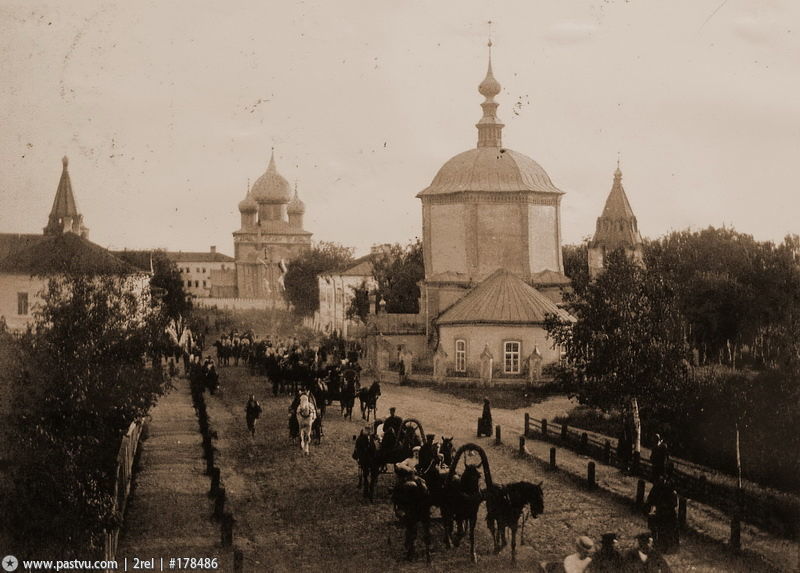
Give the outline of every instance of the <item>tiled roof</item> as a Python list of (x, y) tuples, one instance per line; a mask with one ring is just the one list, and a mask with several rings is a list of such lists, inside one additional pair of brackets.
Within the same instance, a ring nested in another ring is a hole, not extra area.
[(622, 174), (618, 167), (615, 173), (612, 188), (607, 198), (602, 214), (598, 219), (596, 231), (590, 246), (594, 247), (605, 246), (609, 251), (621, 247), (634, 247), (642, 243), (635, 216), (621, 182)]
[(171, 261), (178, 263), (189, 262), (201, 262), (205, 263), (214, 262), (235, 262), (234, 258), (224, 254), (216, 252), (184, 252), (180, 251), (176, 252), (167, 250), (166, 255)]
[(373, 272), (372, 255), (370, 254), (357, 258), (337, 273), (343, 276), (372, 276)]
[(6, 233), (0, 233), (0, 261), (12, 254), (31, 246), (43, 240), (45, 236), (41, 234), (28, 234)]
[(548, 269), (531, 275), (530, 283), (533, 285), (542, 286), (565, 285), (571, 284), (571, 280), (562, 273), (554, 271)]
[(65, 273), (104, 275), (123, 275), (139, 273), (141, 270), (121, 260), (106, 249), (87, 240), (73, 233), (63, 233), (58, 235), (45, 236), (39, 241), (7, 257), (0, 262), (0, 272), (9, 273), (22, 273), (34, 275), (43, 275)]
[(459, 324), (540, 324), (545, 321), (546, 315), (553, 314), (565, 320), (574, 320), (569, 313), (561, 309), (553, 302), (514, 274), (504, 269), (498, 269), (435, 320), (438, 325)]
[(456, 155), (444, 164), (428, 187), (419, 193), (417, 197), (469, 191), (482, 192), (516, 192), (525, 191), (556, 194), (560, 195), (564, 193), (556, 188), (543, 168), (531, 158), (509, 149), (494, 147), (479, 147)]

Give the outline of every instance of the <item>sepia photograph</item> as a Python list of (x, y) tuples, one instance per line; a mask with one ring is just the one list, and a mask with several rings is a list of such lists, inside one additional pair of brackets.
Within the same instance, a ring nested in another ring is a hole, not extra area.
[(110, 1), (0, 0), (0, 472), (0, 573), (49, 571), (283, 573), (367, 572), (700, 573), (792, 573), (800, 570), (800, 198), (795, 169), (800, 158), (800, 6), (792, 0), (462, 0)]

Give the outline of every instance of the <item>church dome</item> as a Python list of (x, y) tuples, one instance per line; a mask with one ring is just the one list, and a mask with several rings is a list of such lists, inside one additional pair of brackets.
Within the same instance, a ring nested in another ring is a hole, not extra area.
[(258, 205), (256, 201), (249, 194), (246, 198), (239, 202), (238, 206), (240, 213), (254, 213), (258, 211)]
[(543, 168), (531, 158), (509, 149), (497, 147), (477, 147), (459, 154), (447, 161), (440, 169), (429, 186), (417, 196), (424, 196), (471, 191), (494, 192), (514, 192), (526, 191), (563, 194), (552, 182)]
[(305, 205), (303, 201), (299, 198), (296, 187), (295, 192), (293, 197), (288, 205), (287, 212), (290, 214), (301, 214), (301, 215), (305, 213)]
[(277, 172), (273, 151), (267, 171), (254, 182), (251, 192), (252, 199), (259, 203), (273, 203), (284, 204), (289, 202), (292, 196), (291, 192), (291, 188), (287, 180)]

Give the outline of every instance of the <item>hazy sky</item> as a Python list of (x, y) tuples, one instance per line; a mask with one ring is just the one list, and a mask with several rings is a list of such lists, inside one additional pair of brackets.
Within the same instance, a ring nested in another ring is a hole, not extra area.
[(305, 226), (317, 240), (333, 240), (365, 251), (376, 242), (405, 242), (421, 234), (421, 206), (415, 194), (427, 186), (446, 159), (476, 145), (481, 98), (476, 89), (487, 68), (487, 20), (493, 20), (493, 68), (503, 88), (498, 114), (505, 123), (504, 145), (534, 158), (562, 191), (563, 241), (573, 243), (592, 233), (610, 187), (619, 152), (626, 190), (645, 236), (657, 237), (671, 230), (726, 224), (761, 239), (780, 240), (787, 232), (800, 233), (800, 53), (800, 2), (793, 0), (437, 1), (176, 2), (42, 2), (0, 0), (0, 232), (42, 232), (58, 182), (63, 154), (69, 156), (73, 187), (93, 242), (117, 248), (165, 247), (176, 250), (204, 250), (213, 244), (230, 255), (246, 185), (264, 173), (273, 145), (279, 172), (298, 187), (307, 207)]

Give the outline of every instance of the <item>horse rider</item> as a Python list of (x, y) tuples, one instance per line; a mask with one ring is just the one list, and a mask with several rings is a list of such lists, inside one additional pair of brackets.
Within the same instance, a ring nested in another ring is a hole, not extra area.
[(305, 455), (310, 455), (311, 428), (316, 417), (316, 409), (310, 401), (307, 394), (301, 394), (300, 398), (300, 402), (296, 412), (298, 423), (300, 429), (301, 447)]
[(261, 405), (255, 398), (253, 394), (251, 394), (245, 408), (247, 427), (253, 437), (255, 436), (255, 431), (256, 421), (260, 416), (262, 409)]
[(382, 449), (392, 449), (397, 445), (397, 441), (403, 422), (402, 418), (396, 415), (396, 408), (392, 406), (389, 410), (390, 414), (383, 422), (383, 427), (384, 437), (382, 443)]

